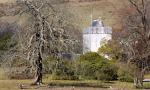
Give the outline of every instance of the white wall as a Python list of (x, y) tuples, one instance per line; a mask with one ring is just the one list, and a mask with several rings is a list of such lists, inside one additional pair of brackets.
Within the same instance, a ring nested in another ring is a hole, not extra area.
[(102, 45), (102, 41), (105, 40), (110, 40), (112, 38), (111, 34), (83, 34), (83, 53), (90, 52), (88, 51), (97, 52), (101, 45)]

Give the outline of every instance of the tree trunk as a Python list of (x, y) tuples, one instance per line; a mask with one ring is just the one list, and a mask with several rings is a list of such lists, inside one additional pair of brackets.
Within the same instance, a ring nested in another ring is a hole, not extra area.
[(142, 71), (136, 75), (134, 79), (134, 86), (137, 87), (143, 87), (143, 85), (144, 73)]
[(136, 76), (134, 79), (134, 86), (137, 87), (138, 87), (138, 78)]
[(137, 87), (143, 87), (143, 80), (142, 80), (138, 78), (134, 78), (134, 86)]
[(36, 72), (35, 79), (33, 83), (33, 85), (38, 85), (42, 84), (42, 75), (43, 77), (42, 73), (43, 65), (42, 64), (42, 60), (41, 53), (39, 51), (38, 58), (36, 61)]

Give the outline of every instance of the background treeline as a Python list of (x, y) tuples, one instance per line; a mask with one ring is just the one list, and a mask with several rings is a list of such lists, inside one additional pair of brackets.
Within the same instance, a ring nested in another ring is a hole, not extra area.
[[(128, 82), (133, 82), (133, 77), (128, 71), (126, 68), (119, 68), (116, 64), (115, 62), (109, 60), (98, 54), (93, 52), (90, 52), (80, 56), (77, 60), (73, 60), (65, 59), (59, 60), (51, 56), (49, 56), (43, 61), (44, 65), (44, 71), (43, 71), (45, 80), (46, 79), (55, 80), (97, 80), (108, 81), (112, 81), (116, 80)], [(34, 77), (34, 74), (31, 73), (30, 70), (30, 66), (29, 62), (26, 62), (22, 63), (23, 61), (19, 58), (15, 60), (14, 59), (12, 63), (11, 72), (8, 72), (5, 74), (8, 78), (13, 79), (29, 79)], [(27, 67), (28, 66), (29, 68), (25, 68), (23, 67)]]

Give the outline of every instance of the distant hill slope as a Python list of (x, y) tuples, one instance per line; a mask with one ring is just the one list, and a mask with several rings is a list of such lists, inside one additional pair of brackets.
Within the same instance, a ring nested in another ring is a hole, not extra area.
[(0, 0), (0, 3), (10, 3), (15, 2), (15, 0)]
[[(121, 24), (120, 11), (128, 5), (127, 0), (98, 0), (98, 1), (96, 0), (92, 2), (73, 2), (76, 0), (72, 0), (74, 1), (72, 2), (67, 3), (69, 11), (75, 16), (74, 23), (80, 27), (82, 29), (83, 29), (89, 26), (91, 21), (91, 13), (93, 17), (93, 19), (97, 19), (97, 18), (101, 17), (104, 22), (105, 25), (108, 25), (114, 28), (115, 29), (121, 29)], [(8, 3), (8, 2), (10, 3), (16, 1), (14, 0), (0, 0), (0, 3)], [(11, 17), (7, 18), (8, 17), (2, 17), (1, 19), (5, 20), (10, 21)], [(7, 20), (8, 19), (10, 20)]]
[(115, 29), (121, 29), (121, 22), (120, 11), (128, 5), (128, 4), (127, 0), (99, 0), (101, 1), (87, 2), (80, 2), (79, 4), (79, 2), (70, 3), (70, 11), (78, 18), (80, 19), (76, 22), (79, 22), (81, 26), (82, 25), (81, 27), (85, 28), (85, 27), (89, 26), (89, 25), (91, 21), (91, 13), (93, 17), (93, 19), (97, 19), (97, 18), (101, 17), (105, 24), (106, 25), (112, 26)]

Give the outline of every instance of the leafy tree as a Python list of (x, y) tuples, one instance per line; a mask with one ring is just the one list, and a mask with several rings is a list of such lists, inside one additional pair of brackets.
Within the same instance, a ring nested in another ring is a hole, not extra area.
[(117, 73), (116, 73), (117, 71), (116, 70), (118, 69), (114, 68), (114, 67), (110, 62), (109, 64), (109, 60), (105, 58), (94, 52), (90, 52), (88, 53), (87, 53), (83, 55), (80, 56), (79, 60), (77, 60), (79, 73), (77, 74), (81, 75), (81, 78), (86, 79), (91, 79), (106, 80), (115, 80), (117, 77)]
[(98, 53), (105, 56), (106, 54), (111, 60), (115, 60), (115, 61), (119, 59), (120, 54), (121, 50), (121, 48), (118, 42), (118, 41), (115, 40), (117, 39), (112, 39), (114, 40), (109, 41), (101, 46), (98, 51)]

